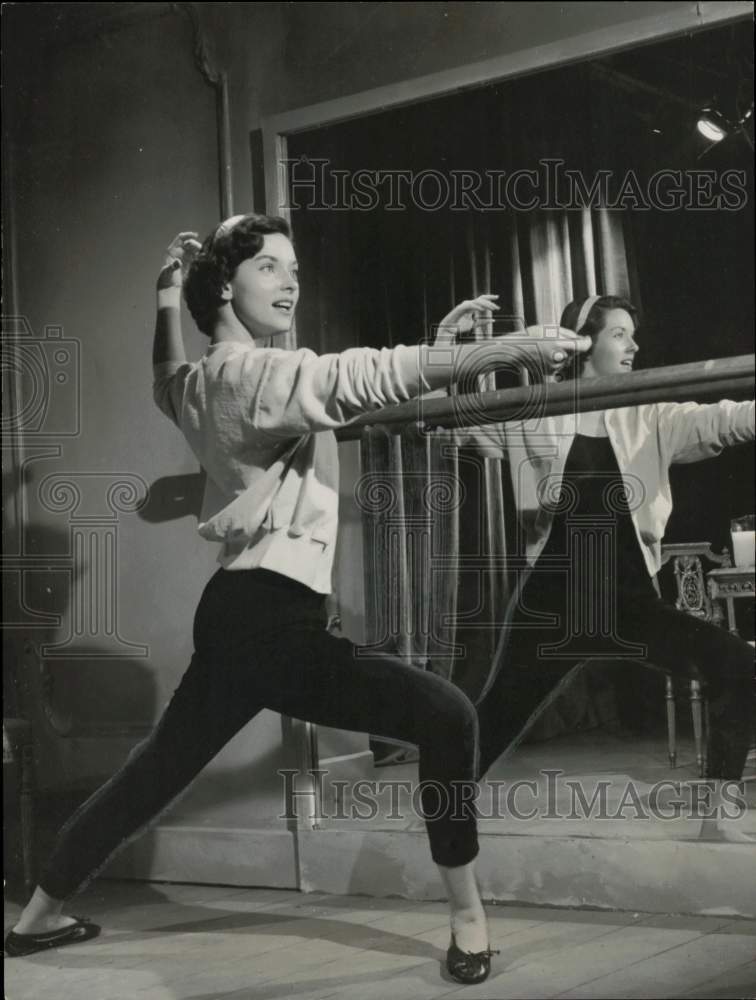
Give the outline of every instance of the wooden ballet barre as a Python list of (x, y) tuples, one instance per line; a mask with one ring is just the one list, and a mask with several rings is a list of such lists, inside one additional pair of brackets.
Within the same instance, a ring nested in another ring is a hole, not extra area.
[(361, 415), (336, 433), (340, 441), (358, 439), (365, 427), (382, 425), (395, 434), (408, 424), (419, 423), (429, 429), (472, 426), (590, 411), (657, 402), (698, 400), (753, 393), (756, 358), (751, 354), (651, 369), (620, 375), (547, 383), (481, 393), (417, 399)]

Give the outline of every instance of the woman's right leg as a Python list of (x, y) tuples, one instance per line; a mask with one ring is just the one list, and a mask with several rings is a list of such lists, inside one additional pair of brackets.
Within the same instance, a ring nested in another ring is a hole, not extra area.
[[(61, 830), (40, 877), (39, 885), (15, 929), (19, 933), (41, 933), (71, 922), (59, 916), (63, 902), (99, 871), (114, 854), (169, 806), (201, 770), (262, 707), (248, 681), (252, 664), (237, 664), (207, 655), (210, 626), (207, 615), (195, 623), (195, 643), (205, 655), (196, 654), (151, 736), (133, 749), (123, 766), (70, 817)], [(200, 605), (201, 610), (214, 590), (211, 581)]]
[(754, 666), (753, 649), (744, 641), (723, 628), (671, 607), (659, 600), (650, 600), (643, 604), (636, 602), (621, 612), (620, 622), (623, 638), (646, 645), (648, 662), (669, 671), (674, 676), (703, 678), (708, 699), (710, 728), (707, 751), (707, 777), (718, 780), (740, 781), (754, 731)]
[(262, 706), (241, 701), (225, 664), (209, 663), (195, 655), (163, 715), (150, 736), (132, 750), (124, 765), (72, 815), (61, 830), (39, 879), (39, 885), (48, 896), (61, 900), (66, 899), (96, 874), (115, 852), (169, 806), (189, 784), (198, 773)]
[(14, 930), (19, 934), (38, 933), (64, 926), (70, 921), (59, 916), (63, 902), (96, 875), (113, 855), (168, 807), (200, 771), (261, 707), (239, 698), (238, 686), (232, 683), (222, 664), (208, 664), (195, 656), (164, 714), (149, 738), (135, 747), (122, 767), (72, 815), (61, 830), (40, 877), (39, 886)]

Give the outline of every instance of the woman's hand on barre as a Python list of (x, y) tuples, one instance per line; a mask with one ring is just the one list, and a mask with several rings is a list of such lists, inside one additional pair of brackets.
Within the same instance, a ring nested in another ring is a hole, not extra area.
[(487, 313), (487, 318), (491, 318), (491, 313), (501, 308), (494, 300), (498, 299), (499, 295), (487, 293), (479, 296), (474, 299), (461, 302), (450, 311), (439, 324), (434, 342), (436, 345), (454, 343), (459, 334), (470, 331), (473, 327), (479, 313)]
[(523, 367), (534, 373), (547, 378), (556, 373), (576, 355), (589, 349), (591, 342), (590, 337), (579, 337), (571, 330), (554, 326), (533, 326), (522, 332), (455, 346), (442, 339), (421, 348), (421, 364), (424, 379), (429, 389), (444, 388), (453, 382), (465, 386), (464, 391), (477, 391), (478, 378), (497, 369), (516, 371)]
[(188, 231), (179, 233), (171, 242), (166, 251), (166, 256), (157, 281), (157, 290), (160, 298), (162, 293), (168, 293), (168, 296), (162, 294), (162, 298), (178, 298), (183, 280), (182, 272), (193, 256), (201, 247), (197, 233)]

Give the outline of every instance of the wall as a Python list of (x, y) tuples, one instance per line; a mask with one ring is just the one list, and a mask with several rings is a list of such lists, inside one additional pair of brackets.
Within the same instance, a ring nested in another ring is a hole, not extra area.
[(287, 52), (290, 68), (284, 100), (287, 109), (356, 92), (554, 43), (558, 44), (571, 37), (618, 25), (629, 27), (642, 18), (656, 18), (662, 31), (666, 15), (695, 10), (695, 3), (581, 3), (517, 2), (476, 4), (473, 9), (465, 2), (438, 3), (294, 4), (288, 18)]
[(499, 3), (348, 3), (301, 2), (289, 4), (261, 3), (200, 4), (201, 17), (220, 64), (229, 71), (237, 205), (251, 204), (248, 134), (259, 126), (261, 118), (286, 111), (516, 53), (548, 49), (549, 59), (569, 59), (572, 38), (617, 29), (630, 41), (643, 23), (650, 23), (659, 37), (708, 24), (713, 18), (748, 17), (753, 7), (748, 3), (700, 3), (678, 2), (606, 3), (503, 2)]

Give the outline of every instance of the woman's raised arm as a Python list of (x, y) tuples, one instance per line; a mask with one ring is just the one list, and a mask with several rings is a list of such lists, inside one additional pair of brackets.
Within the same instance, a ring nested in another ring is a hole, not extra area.
[(157, 312), (152, 355), (153, 366), (168, 364), (178, 366), (186, 360), (181, 329), (180, 312), (181, 293), (183, 278), (182, 271), (192, 254), (200, 248), (197, 232), (181, 232), (171, 243), (167, 249), (165, 262), (159, 274), (157, 284)]

